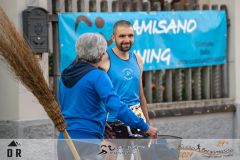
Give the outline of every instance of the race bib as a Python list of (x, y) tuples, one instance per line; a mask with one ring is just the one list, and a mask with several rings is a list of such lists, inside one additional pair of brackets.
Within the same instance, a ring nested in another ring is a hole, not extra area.
[(134, 107), (130, 107), (130, 108), (137, 116), (141, 118), (146, 122), (146, 120), (142, 110), (140, 106), (132, 106)]

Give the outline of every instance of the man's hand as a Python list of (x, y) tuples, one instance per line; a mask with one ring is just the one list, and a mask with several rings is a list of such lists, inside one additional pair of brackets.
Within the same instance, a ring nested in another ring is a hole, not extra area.
[(150, 120), (148, 120), (147, 123), (150, 127), (151, 125), (152, 124)]
[(156, 139), (157, 137), (157, 128), (155, 128), (151, 126), (149, 126), (149, 128), (146, 133), (150, 135), (149, 136), (153, 139)]
[(107, 139), (114, 139), (116, 135), (115, 135), (114, 131), (113, 131), (111, 126), (110, 126), (107, 122), (105, 127), (104, 138)]

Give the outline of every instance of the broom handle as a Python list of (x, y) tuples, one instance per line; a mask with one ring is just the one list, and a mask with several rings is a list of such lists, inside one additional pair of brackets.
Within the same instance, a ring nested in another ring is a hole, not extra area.
[(67, 131), (66, 132), (66, 128), (63, 132), (63, 134), (70, 149), (75, 159), (76, 160), (81, 160), (79, 155), (70, 137)]

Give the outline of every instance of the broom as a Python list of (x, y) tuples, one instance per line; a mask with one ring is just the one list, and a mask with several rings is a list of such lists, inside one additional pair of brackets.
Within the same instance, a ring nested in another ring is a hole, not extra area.
[(80, 160), (80, 157), (77, 152), (66, 130), (66, 125), (63, 117), (59, 109), (59, 107), (54, 97), (45, 80), (41, 69), (32, 49), (31, 48), (21, 35), (22, 34), (18, 33), (13, 24), (12, 24), (3, 10), (0, 5), (0, 59), (6, 61), (10, 69), (15, 75), (18, 80), (36, 97), (53, 122), (56, 128), (61, 132), (63, 132), (65, 138), (76, 160)]

